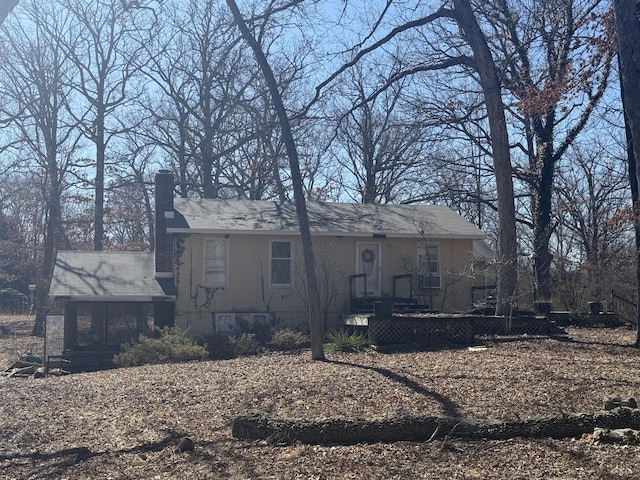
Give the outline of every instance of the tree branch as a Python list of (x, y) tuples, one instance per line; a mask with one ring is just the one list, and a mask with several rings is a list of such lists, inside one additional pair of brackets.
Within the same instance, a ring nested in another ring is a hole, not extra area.
[(313, 105), (319, 100), (323, 89), (344, 72), (358, 63), (365, 56), (384, 45), (400, 34), (411, 29), (426, 25), (440, 18), (455, 18), (455, 12), (449, 9), (442, 7), (437, 12), (422, 18), (408, 22), (393, 29), (383, 38), (366, 48), (357, 53), (352, 59), (344, 64), (316, 87), (314, 96), (306, 106), (302, 110), (298, 117), (305, 116)]

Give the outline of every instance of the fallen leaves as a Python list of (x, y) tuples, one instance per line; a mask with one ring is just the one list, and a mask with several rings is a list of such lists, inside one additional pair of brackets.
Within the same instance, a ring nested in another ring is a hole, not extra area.
[[(495, 419), (522, 418), (602, 410), (605, 396), (638, 396), (640, 352), (632, 347), (636, 332), (625, 330), (569, 329), (569, 341), (528, 337), (506, 341), (488, 340), (482, 353), (465, 349), (424, 352), (332, 354), (328, 362), (311, 362), (309, 352), (293, 355), (277, 354), (183, 365), (156, 365), (42, 379), (1, 379), (0, 426), (0, 478), (172, 478), (289, 479), (524, 478), (633, 478), (624, 472), (640, 470), (640, 446), (597, 445), (581, 440), (529, 440), (497, 441), (372, 444), (320, 447), (296, 445), (279, 447), (257, 442), (243, 442), (232, 439), (230, 425), (234, 417), (255, 409), (283, 418), (327, 419), (335, 417), (381, 419), (399, 414), (450, 415)], [(0, 355), (16, 355), (24, 344), (34, 351), (33, 337), (0, 337)], [(180, 440), (188, 436), (193, 442), (193, 451), (175, 452)], [(78, 448), (87, 449), (88, 455), (72, 454)]]

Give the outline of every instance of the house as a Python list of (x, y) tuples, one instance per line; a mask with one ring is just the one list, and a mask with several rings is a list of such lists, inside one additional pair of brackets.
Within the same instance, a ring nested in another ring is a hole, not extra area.
[[(269, 201), (173, 198), (173, 174), (161, 170), (156, 176), (156, 247), (154, 253), (132, 252), (59, 252), (49, 296), (64, 303), (65, 328), (74, 332), (65, 334), (65, 348), (71, 348), (81, 341), (113, 345), (129, 335), (129, 327), (139, 327), (152, 317), (156, 325), (176, 325), (198, 335), (238, 333), (249, 326), (264, 323), (277, 327), (307, 328), (305, 284), (299, 231), (294, 204)], [(340, 325), (345, 315), (371, 308), (374, 300), (385, 300), (443, 312), (463, 311), (471, 306), (473, 289), (486, 283), (477, 267), (474, 245), (486, 236), (482, 231), (445, 206), (324, 203), (308, 202), (307, 206), (321, 296), (324, 325), (327, 329)]]

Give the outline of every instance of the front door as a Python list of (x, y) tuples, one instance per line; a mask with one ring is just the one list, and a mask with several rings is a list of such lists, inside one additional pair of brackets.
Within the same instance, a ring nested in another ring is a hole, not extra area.
[(381, 269), (380, 256), (381, 248), (379, 243), (357, 243), (356, 268), (356, 273), (361, 274), (365, 274), (365, 278), (358, 278), (356, 284), (357, 286), (356, 293), (358, 297), (369, 296), (381, 296), (380, 267)]

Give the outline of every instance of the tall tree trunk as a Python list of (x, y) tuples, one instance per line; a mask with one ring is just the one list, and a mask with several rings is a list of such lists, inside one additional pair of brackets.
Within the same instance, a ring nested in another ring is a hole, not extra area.
[(469, 0), (454, 0), (457, 19), (473, 51), (487, 110), (491, 137), (491, 142), (498, 198), (499, 234), (499, 269), (497, 291), (497, 302), (496, 315), (507, 315), (514, 300), (517, 283), (517, 249), (515, 215), (515, 209), (509, 141), (501, 93), (501, 86), (490, 49), (473, 13)]
[[(628, 124), (625, 120), (625, 127), (627, 143), (628, 161), (628, 167), (630, 183), (635, 240), (636, 262), (636, 274), (637, 290), (638, 294), (636, 298), (640, 299), (640, 195), (638, 173), (638, 166), (634, 152), (630, 129)], [(637, 325), (635, 346), (640, 348), (640, 308), (637, 308), (636, 315), (636, 321)]]
[(275, 77), (261, 47), (249, 30), (240, 13), (235, 0), (227, 0), (228, 5), (237, 24), (245, 40), (251, 47), (261, 68), (270, 91), (273, 103), (280, 122), (284, 142), (289, 159), (297, 217), (299, 225), (305, 266), (311, 339), (313, 360), (324, 360), (322, 321), (320, 302), (320, 295), (316, 272), (307, 212), (297, 150), (286, 111), (279, 90)]
[(549, 246), (552, 228), (551, 222), (552, 212), (553, 181), (554, 173), (554, 161), (549, 151), (542, 151), (540, 162), (542, 166), (538, 180), (538, 187), (535, 191), (534, 212), (534, 236), (533, 241), (534, 253), (535, 287), (536, 301), (551, 301), (551, 265), (552, 257)]
[(55, 159), (55, 155), (51, 153), (51, 160), (48, 161), (49, 176), (48, 185), (46, 185), (46, 206), (47, 210), (46, 227), (44, 236), (43, 257), (34, 295), (35, 311), (35, 321), (32, 331), (32, 335), (38, 336), (44, 334), (44, 328), (47, 311), (47, 297), (55, 263), (56, 249), (56, 238), (61, 219), (60, 194), (60, 187), (58, 181), (58, 171)]
[[(638, 209), (638, 185), (640, 181), (636, 160), (640, 158), (640, 4), (635, 0), (614, 0), (613, 4), (615, 13), (618, 42), (618, 52), (622, 100), (627, 138), (627, 146), (631, 181), (634, 211), (634, 217), (636, 240), (636, 246), (640, 247), (640, 213)], [(640, 249), (636, 247), (636, 267), (638, 286), (638, 296), (640, 299)], [(636, 337), (636, 347), (640, 347), (640, 308), (637, 313), (637, 321), (638, 329)]]
[(105, 180), (105, 152), (106, 148), (105, 141), (105, 116), (104, 109), (100, 107), (105, 104), (101, 97), (97, 102), (98, 108), (95, 123), (96, 131), (95, 135), (96, 151), (96, 165), (95, 188), (94, 215), (94, 251), (100, 251), (104, 250), (104, 202)]

